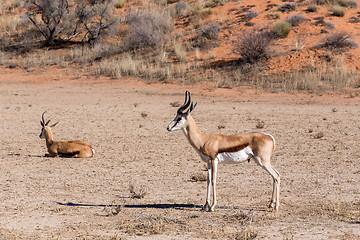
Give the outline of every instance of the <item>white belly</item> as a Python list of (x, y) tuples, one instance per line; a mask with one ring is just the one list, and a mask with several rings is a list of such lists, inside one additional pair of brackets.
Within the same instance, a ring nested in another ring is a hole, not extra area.
[(217, 156), (219, 163), (240, 163), (245, 161), (249, 159), (253, 156), (253, 154), (249, 146), (237, 152), (227, 152), (219, 153)]

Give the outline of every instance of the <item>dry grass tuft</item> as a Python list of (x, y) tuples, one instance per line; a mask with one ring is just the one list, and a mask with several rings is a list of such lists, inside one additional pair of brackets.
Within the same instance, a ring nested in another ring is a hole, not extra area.
[(177, 108), (181, 106), (181, 103), (178, 101), (174, 101), (176, 102), (172, 102), (171, 101), (170, 106)]
[(345, 15), (346, 9), (346, 8), (339, 5), (336, 5), (332, 7), (331, 10), (331, 11), (334, 16), (343, 17)]
[(292, 25), (289, 22), (285, 21), (277, 21), (273, 26), (273, 31), (276, 36), (280, 38), (286, 38), (292, 29)]
[(146, 219), (138, 220), (133, 222), (125, 221), (122, 222), (119, 227), (120, 229), (124, 229), (126, 233), (130, 234), (134, 234), (140, 236), (145, 236), (159, 234), (163, 233), (165, 229), (165, 225), (161, 219), (157, 219), (149, 218), (151, 219)]
[(198, 173), (191, 175), (190, 180), (192, 182), (202, 182), (207, 181), (207, 175), (202, 173)]
[(352, 201), (350, 202), (342, 201), (339, 199), (335, 199), (335, 200), (327, 204), (322, 205), (320, 208), (322, 211), (322, 213), (336, 219), (341, 221), (355, 223), (359, 224), (360, 222), (360, 202), (358, 201)]
[(138, 188), (136, 187), (132, 184), (130, 184), (129, 187), (130, 197), (133, 199), (140, 199), (144, 198), (147, 193), (143, 186), (141, 186)]

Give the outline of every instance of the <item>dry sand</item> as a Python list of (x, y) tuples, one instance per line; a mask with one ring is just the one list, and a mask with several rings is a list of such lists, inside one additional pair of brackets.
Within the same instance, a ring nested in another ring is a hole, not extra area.
[[(142, 83), (121, 80), (113, 81), (101, 79), (86, 80), (82, 79), (65, 81), (47, 74), (31, 76), (22, 73), (8, 74), (4, 71), (0, 78), (0, 183), (0, 239), (224, 239), (360, 239), (359, 217), (360, 201), (359, 165), (360, 151), (360, 129), (359, 98), (347, 98), (339, 96), (281, 95), (251, 93), (236, 90), (210, 89), (201, 86), (191, 87), (171, 85), (146, 85)], [(276, 139), (276, 149), (271, 162), (281, 174), (280, 210), (277, 214), (265, 210), (272, 192), (272, 178), (252, 161), (236, 165), (219, 165), (218, 182), (218, 206), (213, 213), (201, 211), (201, 205), (205, 203), (206, 182), (191, 181), (192, 175), (206, 175), (205, 165), (188, 143), (181, 131), (168, 133), (165, 126), (174, 118), (177, 109), (170, 105), (175, 102), (183, 103), (185, 89), (192, 91), (193, 100), (199, 103), (192, 115), (203, 132), (236, 133), (258, 131), (271, 133)], [(55, 140), (83, 140), (92, 144), (96, 151), (95, 157), (88, 159), (58, 158), (44, 157), (46, 150), (45, 141), (39, 138), (41, 127), (39, 123), (43, 111), (47, 111), (47, 118), (59, 123), (53, 130)], [(130, 186), (134, 187), (136, 192), (145, 191), (145, 196), (140, 199), (131, 198)], [(258, 122), (264, 121), (264, 128), (256, 129)]]

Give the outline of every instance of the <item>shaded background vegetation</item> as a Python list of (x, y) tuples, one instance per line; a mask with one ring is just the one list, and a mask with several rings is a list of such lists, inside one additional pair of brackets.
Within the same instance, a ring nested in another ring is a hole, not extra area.
[[(191, 84), (203, 81), (212, 83), (214, 87), (226, 87), (249, 86), (272, 91), (305, 91), (309, 92), (340, 91), (350, 88), (357, 89), (360, 85), (359, 75), (356, 68), (349, 67), (346, 61), (352, 49), (356, 49), (358, 44), (351, 34), (344, 29), (338, 30), (334, 23), (325, 16), (310, 15), (322, 11), (333, 17), (344, 18), (348, 12), (359, 7), (356, 0), (328, 1), (307, 1), (287, 2), (275, 1), (266, 5), (266, 9), (260, 11), (252, 9), (255, 5), (248, 5), (235, 1), (162, 1), (156, 0), (147, 2), (123, 0), (53, 0), (5, 0), (0, 5), (1, 16), (0, 25), (0, 64), (6, 67), (32, 70), (48, 66), (87, 68), (92, 75), (119, 78), (126, 76), (140, 77), (150, 82), (160, 82)], [(302, 58), (303, 55), (315, 60), (291, 68), (287, 71), (272, 71), (276, 62), (286, 58), (291, 59)], [(311, 24), (319, 29), (321, 38), (316, 44), (311, 42), (312, 35), (306, 32), (303, 27)], [(234, 13), (235, 19), (223, 20), (213, 13), (226, 8), (229, 15)], [(359, 15), (351, 15), (347, 24), (359, 24), (360, 19)], [(230, 50), (229, 57), (217, 56), (217, 52), (224, 48)], [(265, 17), (266, 23), (256, 21)], [(294, 41), (289, 48), (289, 37)]]

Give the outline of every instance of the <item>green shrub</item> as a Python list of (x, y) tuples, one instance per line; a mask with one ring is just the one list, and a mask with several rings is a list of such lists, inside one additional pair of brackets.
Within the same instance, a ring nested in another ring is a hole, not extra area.
[(285, 21), (279, 21), (273, 25), (273, 31), (276, 36), (280, 38), (286, 38), (291, 30), (292, 29), (292, 25), (289, 23)]

